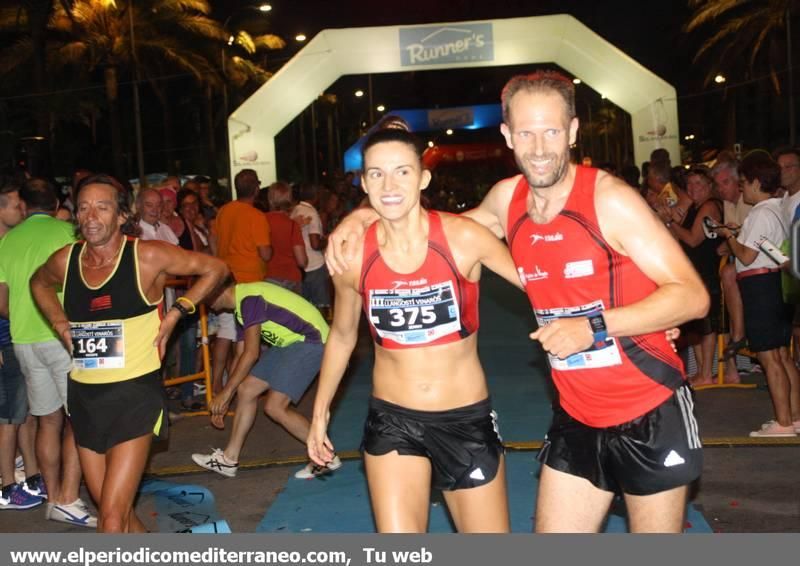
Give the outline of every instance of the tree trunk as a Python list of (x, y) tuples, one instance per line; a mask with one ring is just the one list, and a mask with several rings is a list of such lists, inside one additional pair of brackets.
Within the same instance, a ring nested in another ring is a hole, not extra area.
[(725, 149), (732, 149), (736, 141), (736, 98), (733, 90), (726, 89), (724, 102), (723, 131), (722, 147)]
[(169, 175), (175, 175), (179, 174), (176, 168), (173, 151), (174, 145), (173, 131), (171, 114), (169, 110), (169, 97), (166, 84), (163, 91), (154, 81), (150, 83), (160, 103), (162, 112), (162, 121), (164, 126), (163, 143), (163, 149), (166, 161), (166, 168)]
[(47, 91), (46, 76), (46, 50), (45, 45), (47, 25), (52, 8), (52, 0), (27, 0), (26, 9), (30, 27), (31, 40), (33, 52), (33, 78), (35, 93), (41, 96), (35, 97), (34, 107), (36, 134), (50, 139), (50, 117), (49, 104), (43, 94)]
[(216, 134), (214, 126), (213, 105), (213, 92), (210, 85), (206, 85), (205, 90), (204, 104), (207, 141), (207, 158), (208, 170), (203, 172), (211, 178), (211, 185), (213, 190), (217, 191), (218, 170), (216, 140)]
[(117, 67), (113, 65), (109, 65), (104, 70), (106, 96), (109, 109), (109, 119), (111, 138), (112, 159), (114, 175), (121, 179), (125, 178), (125, 168), (123, 160), (122, 141), (122, 135), (118, 104), (118, 71)]

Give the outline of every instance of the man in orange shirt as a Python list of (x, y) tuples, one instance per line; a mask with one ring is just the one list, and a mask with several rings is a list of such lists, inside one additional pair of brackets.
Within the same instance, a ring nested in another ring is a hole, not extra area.
[(237, 283), (261, 281), (266, 277), (266, 263), (272, 256), (269, 224), (264, 214), (252, 205), (261, 183), (255, 171), (251, 169), (243, 169), (235, 177), (234, 182), (237, 194), (237, 200), (228, 203), (219, 210), (216, 225), (216, 248), (218, 257), (227, 263)]

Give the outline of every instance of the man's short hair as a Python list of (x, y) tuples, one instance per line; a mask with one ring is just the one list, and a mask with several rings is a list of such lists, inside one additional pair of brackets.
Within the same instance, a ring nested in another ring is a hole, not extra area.
[(783, 147), (776, 149), (773, 153), (773, 158), (777, 161), (779, 157), (786, 155), (794, 155), (800, 163), (800, 148), (794, 147)]
[(24, 202), (28, 211), (35, 211), (54, 212), (58, 206), (58, 199), (54, 188), (52, 184), (44, 178), (35, 177), (25, 181), (19, 192), (20, 199)]
[(537, 70), (530, 74), (514, 76), (507, 82), (502, 91), (501, 96), (503, 121), (508, 125), (510, 118), (510, 103), (515, 94), (521, 91), (533, 93), (549, 93), (556, 92), (564, 100), (568, 121), (576, 116), (575, 105), (575, 90), (573, 82), (568, 78), (559, 72), (550, 70)]
[(194, 177), (193, 176), (192, 181), (193, 181), (200, 184), (210, 184), (211, 180), (208, 176), (198, 175)]
[(237, 173), (234, 179), (234, 183), (238, 198), (249, 198), (254, 197), (260, 186), (260, 181), (255, 170), (251, 169), (243, 169)]
[(15, 192), (19, 193), (20, 188), (11, 177), (4, 176), (0, 176), (0, 208), (5, 208), (8, 204), (9, 199), (8, 195)]
[(289, 211), (292, 207), (292, 190), (290, 185), (283, 181), (278, 181), (270, 185), (268, 189), (268, 198), (270, 209), (277, 211)]
[(711, 174), (712, 178), (716, 178), (716, 176), (724, 172), (729, 172), (733, 177), (733, 178), (738, 180), (739, 176), (739, 166), (736, 161), (724, 160), (717, 160), (717, 161), (711, 170)]
[(757, 180), (760, 182), (760, 190), (766, 193), (773, 194), (781, 187), (781, 171), (780, 167), (777, 163), (766, 151), (757, 150), (749, 153), (744, 157), (739, 167), (740, 176), (744, 178), (751, 183)]
[(656, 177), (659, 181), (666, 183), (671, 180), (671, 168), (668, 162), (658, 161), (651, 161), (648, 170), (648, 174), (651, 174)]
[(669, 152), (664, 148), (657, 148), (652, 151), (650, 157), (650, 163), (660, 162), (667, 163), (670, 167), (671, 163)]
[(310, 202), (316, 198), (318, 194), (318, 186), (314, 184), (310, 183), (302, 183), (299, 189), (299, 196), (300, 200)]

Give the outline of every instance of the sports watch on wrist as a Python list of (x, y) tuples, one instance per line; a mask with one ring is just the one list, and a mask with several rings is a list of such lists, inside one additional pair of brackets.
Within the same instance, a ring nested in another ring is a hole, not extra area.
[(606, 324), (602, 312), (596, 312), (587, 316), (593, 335), (594, 346), (597, 348), (603, 348), (608, 337)]

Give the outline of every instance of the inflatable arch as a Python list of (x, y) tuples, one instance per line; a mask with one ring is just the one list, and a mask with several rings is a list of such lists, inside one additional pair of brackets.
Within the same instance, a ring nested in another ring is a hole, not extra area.
[(680, 163), (676, 89), (569, 15), (545, 16), (407, 26), (394, 26), (322, 30), (266, 83), (228, 117), (231, 176), (244, 168), (255, 169), (265, 184), (276, 179), (275, 136), (340, 76), (349, 75), (476, 67), (555, 63), (628, 112), (632, 119), (634, 157), (637, 164), (647, 160), (652, 149), (663, 147), (668, 150), (674, 163)]

